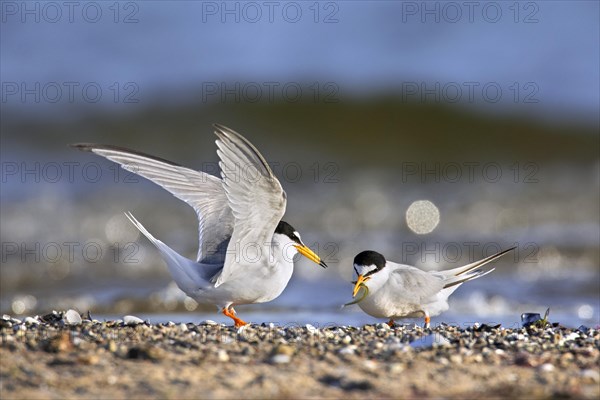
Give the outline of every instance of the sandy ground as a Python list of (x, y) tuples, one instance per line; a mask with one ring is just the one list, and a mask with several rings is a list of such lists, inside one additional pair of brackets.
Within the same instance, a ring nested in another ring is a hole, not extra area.
[(114, 398), (310, 398), (482, 398), (598, 398), (600, 394), (600, 332), (593, 329), (575, 330), (557, 326), (505, 329), (501, 327), (477, 326), (466, 329), (440, 325), (430, 330), (405, 326), (390, 328), (385, 324), (317, 329), (311, 326), (285, 327), (252, 325), (239, 329), (218, 324), (149, 324), (134, 320), (128, 325), (121, 321), (103, 322), (84, 320), (69, 326), (61, 313), (51, 321), (28, 318), (27, 322), (5, 318), (0, 320), (0, 396), (5, 399)]

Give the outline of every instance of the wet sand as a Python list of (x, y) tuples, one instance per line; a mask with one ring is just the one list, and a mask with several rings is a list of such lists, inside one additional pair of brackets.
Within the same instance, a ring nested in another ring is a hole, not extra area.
[(316, 328), (309, 325), (297, 326), (251, 325), (238, 329), (209, 321), (199, 324), (150, 324), (134, 318), (104, 322), (58, 313), (20, 320), (6, 316), (0, 320), (0, 394), (3, 399), (104, 398), (286, 398), (424, 398), (433, 397), (456, 398), (550, 398), (554, 397), (593, 398), (600, 396), (600, 331), (593, 329), (571, 329), (555, 324), (546, 326), (512, 329), (477, 324), (466, 329), (441, 325), (428, 330), (413, 325), (389, 328), (386, 324)]

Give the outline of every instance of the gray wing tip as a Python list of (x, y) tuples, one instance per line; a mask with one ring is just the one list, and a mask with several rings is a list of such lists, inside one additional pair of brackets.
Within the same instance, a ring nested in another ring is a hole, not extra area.
[(515, 245), (494, 255), (490, 256), (493, 258), (499, 258), (499, 257), (516, 249), (517, 249), (518, 246)]
[(91, 143), (70, 143), (72, 144), (68, 144), (68, 147), (74, 148), (79, 150), (81, 151), (85, 151), (90, 152), (94, 150), (96, 148), (104, 146), (102, 145)]
[(224, 125), (218, 124), (219, 123), (215, 123), (212, 125), (215, 130), (215, 134), (220, 138), (225, 138), (229, 135), (240, 137), (241, 135), (230, 128), (229, 128)]
[(97, 150), (103, 150), (123, 153), (146, 158), (173, 166), (178, 167), (182, 167), (181, 165), (172, 161), (163, 158), (139, 151), (124, 147), (120, 146), (91, 143), (74, 143), (67, 146), (83, 151), (90, 152), (94, 152)]

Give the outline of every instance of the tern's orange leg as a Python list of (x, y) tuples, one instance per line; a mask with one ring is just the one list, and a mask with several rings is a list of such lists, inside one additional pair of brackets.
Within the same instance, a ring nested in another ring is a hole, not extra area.
[(396, 324), (395, 323), (393, 319), (390, 319), (387, 323), (390, 327), (391, 328), (395, 327)]
[(234, 320), (234, 327), (238, 328), (247, 324), (246, 322), (236, 317), (235, 312), (232, 308), (228, 309), (223, 307), (222, 312), (225, 316), (226, 316)]
[(430, 328), (430, 317), (427, 313), (425, 316), (425, 321), (424, 328), (426, 329)]

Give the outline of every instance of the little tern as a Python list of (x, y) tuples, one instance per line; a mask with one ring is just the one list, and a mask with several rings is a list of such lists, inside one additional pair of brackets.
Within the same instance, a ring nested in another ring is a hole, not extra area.
[(159, 251), (178, 287), (195, 301), (215, 304), (238, 327), (248, 324), (236, 316), (233, 306), (237, 305), (267, 302), (279, 296), (288, 284), (293, 272), (293, 257), (297, 252), (326, 269), (326, 263), (302, 242), (300, 235), (293, 227), (282, 219), (285, 212), (287, 199), (285, 191), (260, 152), (242, 135), (224, 126), (214, 124), (221, 178), (184, 167), (160, 158), (117, 146), (82, 143), (71, 146), (81, 150), (95, 153), (121, 165), (125, 169), (146, 178), (159, 185), (194, 208), (197, 214), (199, 225), (199, 248), (196, 261), (184, 257), (156, 238), (130, 213), (125, 214)]
[(357, 296), (358, 292), (363, 289), (362, 297), (345, 305), (356, 304), (366, 313), (377, 318), (390, 318), (388, 325), (393, 326), (395, 319), (424, 317), (426, 329), (430, 324), (430, 317), (438, 315), (449, 309), (448, 300), (449, 296), (463, 283), (483, 276), (493, 271), (493, 268), (487, 271), (477, 269), (497, 259), (515, 248), (513, 247), (473, 263), (453, 269), (442, 271), (424, 271), (412, 266), (387, 261), (383, 255), (377, 252), (368, 250), (360, 253), (354, 258), (353, 266), (357, 277), (353, 292), (353, 297)]

